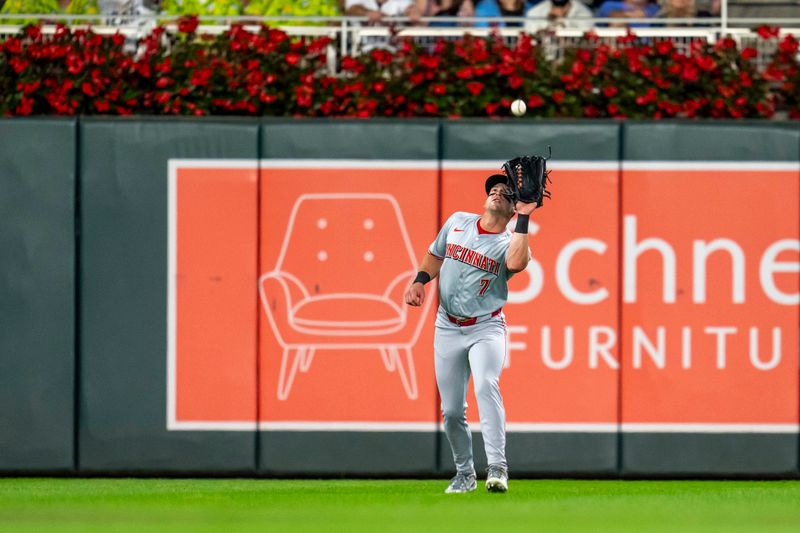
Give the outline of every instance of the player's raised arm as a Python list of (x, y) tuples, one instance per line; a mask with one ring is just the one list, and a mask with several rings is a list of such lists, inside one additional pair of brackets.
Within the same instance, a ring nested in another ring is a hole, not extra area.
[(546, 164), (549, 157), (535, 156), (524, 156), (515, 158), (505, 162), (503, 166), (505, 175), (509, 178), (509, 182), (515, 193), (516, 200), (515, 210), (518, 216), (516, 228), (509, 246), (506, 258), (506, 266), (510, 273), (520, 272), (525, 269), (530, 259), (530, 254), (528, 244), (528, 228), (529, 216), (537, 207), (542, 205), (543, 198), (550, 198), (550, 193), (547, 187), (549, 179)]
[(443, 260), (428, 252), (423, 258), (417, 276), (405, 293), (405, 303), (412, 306), (421, 306), (425, 298), (425, 284), (436, 277), (439, 273)]
[(517, 220), (517, 224), (509, 245), (509, 249), (506, 258), (506, 265), (509, 272), (515, 273), (520, 272), (526, 268), (530, 259), (530, 254), (528, 236), (528, 224), (530, 215), (538, 206), (534, 203), (530, 203), (516, 202)]

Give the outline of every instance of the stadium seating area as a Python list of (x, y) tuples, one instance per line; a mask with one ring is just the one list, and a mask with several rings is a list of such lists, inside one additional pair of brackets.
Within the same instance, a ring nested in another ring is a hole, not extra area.
[[(366, 16), (371, 23), (379, 23), (387, 16), (408, 16), (412, 25), (451, 26), (524, 26), (529, 29), (544, 27), (583, 27), (592, 23), (587, 18), (620, 19), (603, 23), (610, 25), (648, 25), (664, 18), (694, 19), (721, 16), (721, 0), (447, 0), (305, 0), (301, 1), (279, 0), (0, 0), (0, 12), (8, 14), (36, 14), (171, 15), (288, 17), (307, 17)], [(733, 18), (778, 17), (785, 18), (800, 18), (800, 0), (728, 0), (727, 16)], [(314, 21), (290, 19), (293, 24), (320, 24)], [(500, 17), (504, 19), (487, 20), (487, 17)], [(651, 23), (642, 19), (654, 19)]]

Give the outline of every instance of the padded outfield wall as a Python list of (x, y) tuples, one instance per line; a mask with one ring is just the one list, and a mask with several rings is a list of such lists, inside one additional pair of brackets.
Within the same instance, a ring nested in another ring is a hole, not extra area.
[[(512, 281), (506, 313), (510, 341), (502, 381), (508, 419), (508, 457), (514, 475), (625, 476), (798, 476), (800, 279), (800, 126), (776, 123), (525, 121), (356, 121), (100, 119), (70, 120), (0, 120), (0, 472), (375, 476), (448, 474), (454, 467), (441, 426), (432, 360), (434, 298), (418, 310), (402, 305), (402, 293), (441, 223), (454, 211), (479, 211), (484, 199), (483, 180), (510, 156), (553, 149), (553, 200), (534, 215), (530, 238), (534, 261)], [(467, 414), (474, 429), (477, 467), (486, 466), (471, 389)]]

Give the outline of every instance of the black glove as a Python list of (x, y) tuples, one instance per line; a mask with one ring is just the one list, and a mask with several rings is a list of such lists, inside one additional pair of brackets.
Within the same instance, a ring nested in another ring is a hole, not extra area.
[(546, 165), (547, 158), (540, 156), (520, 156), (507, 161), (503, 165), (503, 171), (509, 179), (509, 184), (515, 194), (515, 200), (525, 203), (535, 202), (538, 206), (542, 206), (543, 198), (551, 198), (551, 193), (546, 189), (549, 181)]

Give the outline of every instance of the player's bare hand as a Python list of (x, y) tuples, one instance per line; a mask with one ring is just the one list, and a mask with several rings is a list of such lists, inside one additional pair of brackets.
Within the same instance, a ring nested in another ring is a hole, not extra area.
[(420, 282), (412, 283), (405, 293), (405, 303), (411, 306), (421, 306), (424, 301), (425, 296), (425, 292), (424, 285)]
[(524, 215), (529, 215), (536, 210), (537, 206), (536, 202), (526, 203), (520, 202), (516, 202), (515, 208), (517, 213)]

